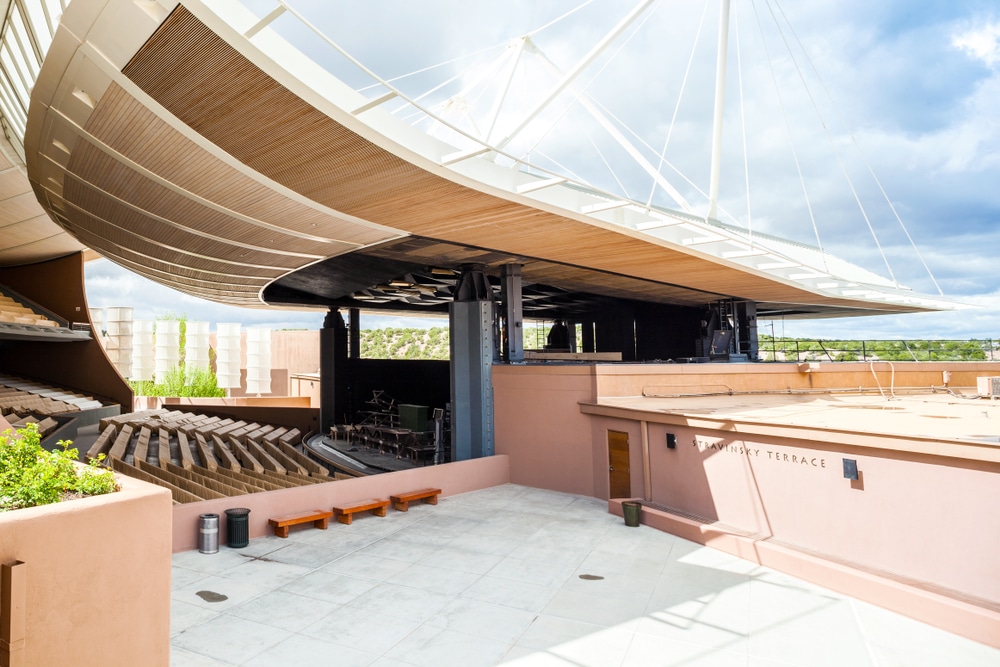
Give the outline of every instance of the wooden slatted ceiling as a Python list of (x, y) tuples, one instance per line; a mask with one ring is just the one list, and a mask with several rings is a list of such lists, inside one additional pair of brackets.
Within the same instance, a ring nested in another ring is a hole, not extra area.
[[(64, 194), (67, 201), (88, 215), (72, 217), (80, 224), (95, 229), (100, 228), (103, 235), (119, 235), (117, 242), (127, 246), (131, 245), (124, 235), (145, 239), (175, 249), (182, 249), (207, 257), (228, 260), (228, 263), (246, 267), (246, 273), (250, 275), (253, 267), (271, 267), (272, 275), (298, 267), (303, 263), (302, 258), (286, 255), (276, 250), (260, 250), (193, 233), (186, 228), (173, 227), (131, 208), (92, 189), (74, 177), (67, 177), (64, 183)], [(160, 251), (153, 251), (151, 256), (158, 256)]]
[[(221, 241), (231, 240), (264, 248), (270, 248), (291, 253), (312, 255), (314, 259), (327, 256), (327, 243), (313, 241), (248, 224), (238, 219), (204, 206), (134, 171), (128, 166), (88, 144), (81, 142), (73, 152), (67, 170), (77, 178), (155, 215), (171, 221), (177, 225), (192, 227), (217, 238)], [(73, 197), (81, 191), (64, 192), (64, 199), (75, 204), (79, 203)]]
[(387, 232), (347, 222), (304, 205), (280, 194), (234, 169), (224, 162), (200, 148), (174, 129), (115, 84), (111, 84), (87, 125), (88, 133), (130, 159), (187, 191), (239, 213), (271, 225), (317, 237), (362, 245), (380, 242), (391, 236)]
[[(599, 224), (588, 224), (470, 189), (420, 169), (350, 131), (298, 98), (219, 38), (182, 6), (178, 6), (122, 72), (183, 122), (244, 163), (277, 182), (331, 208), (373, 222), (428, 237), (612, 273), (688, 287), (700, 291), (773, 302), (860, 306), (851, 299), (835, 300), (637, 238)], [(880, 309), (906, 311), (911, 307), (878, 304)]]
[[(72, 211), (60, 217), (62, 224), (70, 229), (75, 235), (88, 237), (85, 242), (95, 250), (103, 254), (107, 251), (117, 255), (122, 253), (132, 257), (132, 261), (142, 262), (148, 260), (149, 266), (158, 266), (161, 270), (170, 271), (172, 266), (178, 274), (207, 281), (225, 279), (234, 283), (255, 284), (268, 280), (269, 276), (263, 275), (265, 271), (258, 269), (249, 269), (232, 264), (227, 264), (197, 257), (193, 258), (182, 250), (166, 248), (152, 244), (138, 237), (126, 235), (124, 244), (115, 240), (120, 231), (113, 227), (114, 233), (108, 233), (100, 224), (96, 224), (87, 214), (79, 211)], [(195, 267), (195, 262), (201, 265)]]
[(170, 280), (164, 280), (165, 274), (143, 265), (124, 260), (119, 256), (107, 255), (113, 262), (145, 278), (168, 286), (179, 291), (210, 300), (223, 301), (228, 304), (249, 307), (260, 307), (259, 293), (255, 288), (242, 286), (227, 286), (216, 283), (210, 287), (188, 285), (186, 279), (174, 277)]

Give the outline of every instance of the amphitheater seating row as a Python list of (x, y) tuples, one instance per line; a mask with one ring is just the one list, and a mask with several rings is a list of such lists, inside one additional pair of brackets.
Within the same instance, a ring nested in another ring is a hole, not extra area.
[(32, 412), (37, 415), (48, 416), (61, 413), (100, 408), (103, 404), (95, 398), (64, 389), (14, 376), (0, 375), (0, 411)]
[(19, 429), (24, 427), (31, 423), (36, 424), (42, 440), (56, 430), (59, 426), (59, 422), (49, 416), (40, 420), (30, 413), (22, 415), (15, 412), (11, 412), (4, 415), (11, 427), (15, 429)]
[(183, 503), (325, 482), (346, 477), (342, 475), (331, 476), (327, 468), (295, 448), (304, 438), (299, 430), (278, 426), (162, 409), (105, 417), (99, 424), (100, 434), (86, 454), (90, 459), (105, 454), (114, 470), (170, 489), (175, 502)]
[(0, 322), (22, 324), (51, 327), (59, 327), (58, 323), (50, 319), (45, 315), (37, 312), (27, 305), (5, 294), (0, 294)]

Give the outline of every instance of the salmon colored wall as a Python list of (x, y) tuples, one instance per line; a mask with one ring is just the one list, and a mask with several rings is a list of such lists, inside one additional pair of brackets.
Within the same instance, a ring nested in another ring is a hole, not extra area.
[[(249, 517), (249, 533), (252, 538), (274, 533), (266, 521), (272, 517), (314, 509), (328, 509), (337, 504), (372, 498), (388, 498), (392, 494), (430, 487), (440, 488), (444, 497), (504, 484), (511, 482), (507, 456), (496, 456), (435, 466), (429, 466), (353, 479), (347, 479), (232, 498), (217, 499), (175, 506), (173, 513), (173, 551), (178, 552), (197, 548), (200, 513), (214, 513), (220, 515), (220, 543), (225, 544), (225, 509), (243, 506), (251, 510)], [(330, 529), (347, 528), (333, 522)]]
[(495, 453), (509, 455), (513, 483), (565, 492), (606, 498), (608, 486), (606, 440), (603, 452), (594, 448), (595, 437), (590, 420), (579, 413), (578, 402), (593, 400), (593, 365), (553, 366), (498, 366), (493, 367)]
[[(842, 593), (898, 612), (921, 621), (1000, 649), (1000, 612), (994, 607), (979, 606), (959, 597), (945, 595), (940, 591), (911, 585), (905, 580), (898, 580), (848, 566), (820, 555), (807, 553), (775, 541), (769, 541), (720, 529), (717, 524), (706, 524), (643, 505), (640, 519), (643, 524), (778, 570)], [(620, 516), (622, 512), (620, 501), (610, 500), (609, 511)]]
[[(689, 393), (813, 387), (877, 387), (867, 364), (829, 364), (805, 374), (794, 364), (700, 364), (667, 366), (612, 364), (585, 366), (506, 366), (493, 368), (497, 451), (509, 455), (513, 482), (607, 499), (607, 430), (629, 432), (632, 494), (703, 518), (707, 524), (644, 508), (642, 521), (658, 513), (659, 528), (762, 562), (786, 571), (986, 642), (1000, 627), (1000, 559), (1000, 515), (991, 509), (1000, 506), (1000, 464), (846, 444), (818, 431), (809, 441), (758, 435), (737, 438), (720, 426), (698, 429), (665, 423), (664, 415), (636, 412), (634, 419), (583, 414), (579, 403), (607, 396), (634, 396), (646, 393)], [(895, 387), (941, 385), (941, 371), (951, 370), (951, 386), (975, 387), (975, 376), (1000, 374), (999, 363), (895, 363)], [(644, 417), (648, 420), (650, 489), (645, 490), (641, 440)], [(853, 483), (843, 477), (843, 458), (857, 460), (862, 479)], [(892, 380), (884, 363), (878, 379), (887, 391)], [(666, 433), (677, 435), (677, 449), (667, 450)], [(938, 590), (932, 594), (906, 581), (918, 581)], [(986, 601), (986, 605), (969, 602), (973, 598)]]
[(290, 386), (290, 396), (308, 398), (310, 406), (319, 408), (321, 404), (320, 383), (319, 375), (292, 375), (289, 380)]
[(759, 390), (864, 388), (877, 390), (880, 385), (886, 392), (890, 388), (943, 386), (943, 370), (951, 373), (949, 388), (975, 388), (978, 376), (1000, 376), (1000, 361), (990, 362), (865, 362), (813, 363), (814, 368), (807, 371), (809, 364), (783, 363), (721, 363), (658, 365), (650, 364), (607, 364), (594, 367), (597, 396), (637, 396), (654, 393), (691, 393), (715, 391), (752, 391)]
[(121, 492), (45, 506), (0, 513), (0, 562), (11, 563), (18, 560), (26, 563), (26, 634), (23, 655), (25, 665), (99, 665), (111, 667), (166, 667), (169, 663), (169, 637), (171, 558), (171, 496), (168, 490), (126, 477), (119, 477)]
[[(718, 455), (718, 450), (709, 449), (701, 450), (692, 445), (696, 437), (708, 445), (715, 444), (739, 448), (743, 444), (716, 433), (705, 435), (686, 429), (666, 426), (662, 424), (649, 424), (651, 475), (650, 499), (658, 503), (711, 520), (717, 520), (751, 532), (768, 534), (768, 522), (756, 492), (759, 485), (758, 474), (747, 465), (748, 459), (727, 449)], [(807, 470), (797, 470), (801, 482), (808, 484), (818, 475), (817, 470), (809, 466)], [(666, 435), (669, 431), (677, 437), (677, 450), (669, 450), (666, 446)], [(606, 422), (604, 418), (595, 418), (598, 423)]]
[[(1000, 604), (1000, 561), (993, 556), (1000, 551), (1000, 515), (974, 509), (1000, 506), (1000, 465), (845, 446), (819, 441), (795, 441), (763, 438), (737, 439), (722, 431), (657, 425), (651, 425), (650, 469), (652, 481), (652, 501), (795, 546), (874, 569), (933, 584)], [(856, 483), (843, 477), (843, 458), (856, 459), (862, 478)], [(667, 430), (677, 434), (678, 449), (669, 451), (664, 443)], [(611, 423), (618, 420), (595, 418), (597, 422)]]
[(286, 369), (289, 376), (301, 373), (318, 373), (320, 368), (320, 355), (319, 330), (287, 331), (276, 331), (272, 332), (271, 346), (272, 368)]

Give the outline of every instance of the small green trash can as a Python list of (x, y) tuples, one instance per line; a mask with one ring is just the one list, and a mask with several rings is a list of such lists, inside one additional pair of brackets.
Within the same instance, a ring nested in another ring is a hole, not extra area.
[(626, 527), (638, 527), (640, 524), (641, 503), (637, 501), (624, 501), (622, 504), (623, 515)]
[(231, 548), (242, 548), (248, 546), (249, 542), (249, 523), (248, 516), (251, 509), (243, 508), (233, 508), (225, 510), (227, 527), (227, 546)]

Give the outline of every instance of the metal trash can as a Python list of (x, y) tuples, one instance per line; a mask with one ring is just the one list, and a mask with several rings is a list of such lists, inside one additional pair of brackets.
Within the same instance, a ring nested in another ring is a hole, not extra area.
[(251, 509), (243, 508), (232, 508), (225, 510), (227, 521), (227, 546), (231, 548), (242, 548), (248, 546), (249, 542), (249, 523), (248, 516)]
[(622, 504), (623, 516), (625, 521), (625, 525), (629, 527), (638, 527), (640, 523), (641, 503), (637, 501), (624, 501)]
[(199, 531), (198, 548), (201, 553), (210, 554), (218, 553), (219, 543), (219, 514), (201, 514), (199, 517)]

